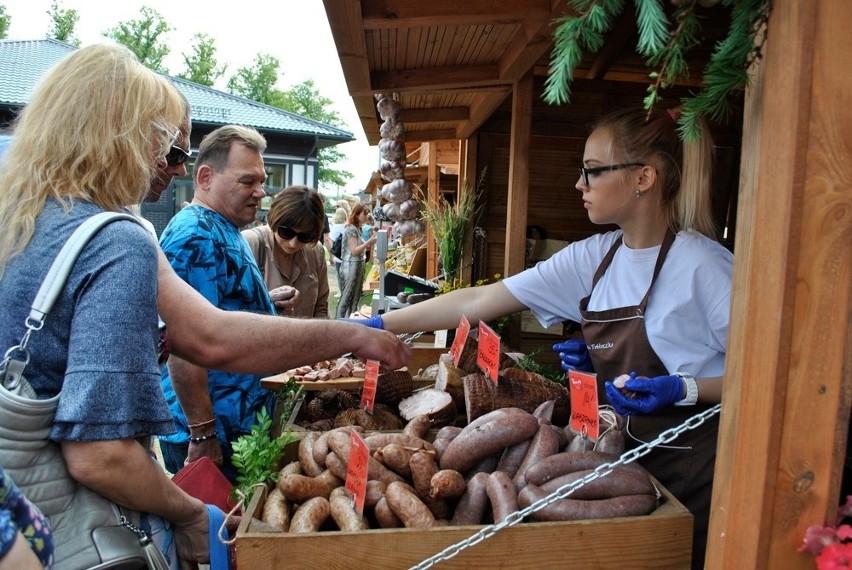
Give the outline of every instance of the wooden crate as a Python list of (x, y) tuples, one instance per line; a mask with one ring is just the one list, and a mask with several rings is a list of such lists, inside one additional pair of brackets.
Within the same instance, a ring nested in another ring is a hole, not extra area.
[[(647, 516), (571, 522), (523, 523), (504, 529), (492, 537), (462, 551), (456, 556), (435, 566), (442, 569), (503, 568), (575, 568), (579, 569), (652, 568), (681, 569), (690, 567), (692, 515), (664, 488), (664, 500), (659, 508)], [(245, 515), (236, 534), (236, 556), (238, 570), (299, 569), (347, 570), (353, 569), (394, 570), (409, 568), (481, 530), (480, 526), (440, 527), (426, 530), (406, 529), (381, 529), (356, 532), (333, 531), (292, 535), (284, 533), (265, 534), (251, 531), (251, 516)], [(265, 492), (255, 494), (246, 512), (260, 518)]]

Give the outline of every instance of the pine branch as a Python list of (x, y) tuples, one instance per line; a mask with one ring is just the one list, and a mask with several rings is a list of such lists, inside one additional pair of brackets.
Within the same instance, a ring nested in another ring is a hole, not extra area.
[(689, 71), (684, 56), (685, 52), (699, 43), (697, 38), (700, 27), (694, 12), (698, 0), (693, 0), (679, 5), (675, 12), (674, 17), (677, 26), (669, 36), (669, 42), (659, 51), (650, 55), (648, 59), (650, 65), (660, 67), (648, 76), (655, 81), (648, 87), (648, 94), (644, 100), (644, 105), (649, 114), (660, 99), (659, 92), (675, 82), (678, 77), (687, 77)]
[(669, 36), (667, 32), (668, 22), (660, 0), (635, 0), (639, 36), (637, 50), (640, 54), (646, 57), (651, 57), (663, 50), (666, 44), (666, 40)]
[(551, 58), (549, 75), (545, 83), (544, 100), (549, 104), (561, 104), (568, 103), (570, 98), (570, 83), (573, 79), (574, 71), (582, 59), (584, 47), (590, 53), (596, 53), (603, 46), (605, 33), (610, 30), (614, 19), (623, 10), (623, 0), (572, 0), (571, 5), (577, 12), (578, 16), (557, 19), (558, 26), (554, 32), (554, 46)]

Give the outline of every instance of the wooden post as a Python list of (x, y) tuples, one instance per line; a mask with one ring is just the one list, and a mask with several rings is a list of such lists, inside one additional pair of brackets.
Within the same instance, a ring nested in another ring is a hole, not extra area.
[(511, 276), (523, 270), (525, 261), (527, 213), (528, 204), (529, 170), (532, 122), (533, 86), (533, 74), (531, 70), (514, 85), (513, 92), (510, 144), (510, 159), (508, 187), (504, 276)]
[[(459, 151), (458, 199), (461, 200), (466, 185), (470, 191), (476, 191), (476, 185), (478, 181), (478, 176), (476, 169), (477, 141), (476, 137), (460, 140)], [(473, 219), (469, 225), (465, 240), (465, 244), (460, 275), (462, 282), (470, 283), (472, 275), (472, 261), (473, 231), (477, 220)]]
[[(440, 182), (439, 178), (440, 172), (437, 162), (437, 151), (436, 144), (432, 143), (426, 143), (428, 155), (427, 176), (427, 194), (426, 198), (429, 204), (437, 204), (441, 197)], [(431, 279), (437, 276), (439, 272), (438, 263), (438, 250), (433, 230), (427, 225), (427, 230), (426, 234), (427, 244), (426, 277)]]
[(852, 146), (852, 75), (845, 72), (847, 54), (852, 52), (852, 4), (846, 0), (814, 2), (776, 0), (773, 4), (763, 62), (748, 93), (744, 126), (742, 177), (736, 240), (731, 325), (706, 568), (815, 568), (812, 556), (796, 552), (809, 525), (834, 524), (852, 393), (850, 307), (852, 275), (852, 160), (848, 159)]

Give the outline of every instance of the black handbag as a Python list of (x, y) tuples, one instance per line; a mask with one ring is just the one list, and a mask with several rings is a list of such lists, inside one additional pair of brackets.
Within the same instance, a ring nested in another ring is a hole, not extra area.
[(23, 375), (31, 356), (27, 347), (31, 335), (39, 330), (62, 289), (79, 254), (94, 234), (110, 222), (121, 219), (139, 222), (132, 215), (104, 212), (91, 217), (74, 232), (58, 254), (38, 292), (25, 324), (27, 329), (20, 343), (7, 351), (0, 365), (0, 462), (25, 495), (38, 506), (49, 519), (54, 537), (55, 569), (136, 569), (167, 570), (169, 566), (162, 554), (145, 531), (139, 527), (139, 513), (123, 510), (114, 503), (76, 482), (68, 472), (58, 444), (48, 439), (58, 404), (59, 394), (49, 399), (37, 399), (34, 391)]

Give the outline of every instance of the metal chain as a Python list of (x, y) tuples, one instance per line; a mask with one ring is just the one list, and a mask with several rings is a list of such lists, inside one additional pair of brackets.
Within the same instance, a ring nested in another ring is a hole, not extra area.
[(503, 521), (497, 524), (487, 526), (470, 537), (452, 545), (414, 566), (409, 570), (424, 570), (455, 556), (465, 549), (469, 548), (493, 536), (501, 530), (519, 523), (526, 517), (568, 496), (577, 489), (594, 480), (609, 474), (614, 468), (633, 462), (649, 453), (657, 446), (670, 442), (686, 431), (696, 428), (720, 412), (721, 404), (716, 405), (687, 419), (684, 423), (664, 431), (652, 441), (643, 444), (625, 453), (616, 460), (599, 466), (591, 473), (573, 482), (563, 485), (547, 496), (518, 511), (511, 514)]

